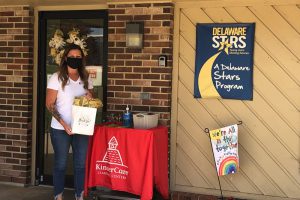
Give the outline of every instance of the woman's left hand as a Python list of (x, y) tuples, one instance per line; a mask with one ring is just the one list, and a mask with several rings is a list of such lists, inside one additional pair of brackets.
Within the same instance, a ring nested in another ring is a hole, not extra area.
[(93, 98), (93, 96), (92, 92), (88, 90), (86, 94), (85, 93), (85, 97), (89, 100)]

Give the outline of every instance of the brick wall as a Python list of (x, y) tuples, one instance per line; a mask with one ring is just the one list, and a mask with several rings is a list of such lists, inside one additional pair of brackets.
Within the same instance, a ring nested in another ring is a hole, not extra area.
[[(173, 26), (173, 11), (174, 7), (172, 3), (145, 3), (143, 4), (110, 4), (109, 7), (108, 64), (108, 95), (107, 101), (108, 111), (121, 112), (125, 110), (126, 104), (131, 104), (133, 113), (140, 112), (151, 112), (160, 113), (160, 124), (169, 125), (170, 121), (171, 97), (171, 78), (172, 66)], [(126, 22), (131, 21), (144, 21), (144, 49), (132, 49), (126, 48)], [(158, 67), (158, 58), (160, 54), (167, 55), (167, 67)], [(149, 99), (142, 98), (142, 94), (149, 95)]]
[(0, 181), (21, 183), (22, 184), (27, 184), (30, 182), (31, 164), (31, 152), (32, 130), (31, 126), (32, 110), (32, 82), (33, 76), (32, 72), (33, 66), (33, 13), (27, 6), (11, 7), (6, 7), (0, 6)]

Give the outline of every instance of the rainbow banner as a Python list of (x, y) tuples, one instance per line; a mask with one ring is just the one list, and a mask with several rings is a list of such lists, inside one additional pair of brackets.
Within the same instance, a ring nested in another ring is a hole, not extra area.
[(195, 67), (194, 90), (194, 98), (219, 98), (230, 99), (253, 100), (253, 60), (254, 38), (255, 23), (237, 23), (217, 24), (196, 24), (196, 58)]
[(215, 161), (216, 169), (217, 167), (218, 176), (226, 175), (229, 174), (236, 173), (239, 167), (238, 145), (238, 127), (235, 123), (235, 125), (228, 126), (220, 129), (212, 130), (210, 132), (211, 145), (212, 145)]

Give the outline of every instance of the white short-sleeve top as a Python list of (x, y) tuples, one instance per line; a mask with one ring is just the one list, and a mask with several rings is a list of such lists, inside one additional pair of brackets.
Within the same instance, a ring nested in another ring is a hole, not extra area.
[[(84, 84), (80, 77), (75, 81), (69, 78), (69, 79), (63, 91), (62, 86), (62, 81), (58, 79), (58, 72), (52, 75), (48, 81), (47, 88), (51, 89), (56, 90), (58, 91), (57, 95), (56, 104), (57, 111), (58, 111), (62, 119), (70, 126), (71, 126), (72, 114), (72, 105), (75, 97), (82, 96), (86, 94), (87, 92), (88, 91), (84, 89)], [(51, 127), (57, 129), (64, 130), (63, 126), (53, 117), (52, 116)], [(92, 89), (93, 87), (92, 81), (89, 77), (88, 82), (88, 89)]]

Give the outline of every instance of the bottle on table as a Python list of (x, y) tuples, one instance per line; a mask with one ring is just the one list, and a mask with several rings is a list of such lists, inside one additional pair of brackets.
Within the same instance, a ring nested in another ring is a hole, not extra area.
[(132, 119), (132, 114), (129, 110), (128, 104), (126, 107), (126, 110), (124, 114), (123, 115), (123, 125), (124, 127), (128, 127), (128, 128), (132, 127), (132, 121), (133, 117)]

